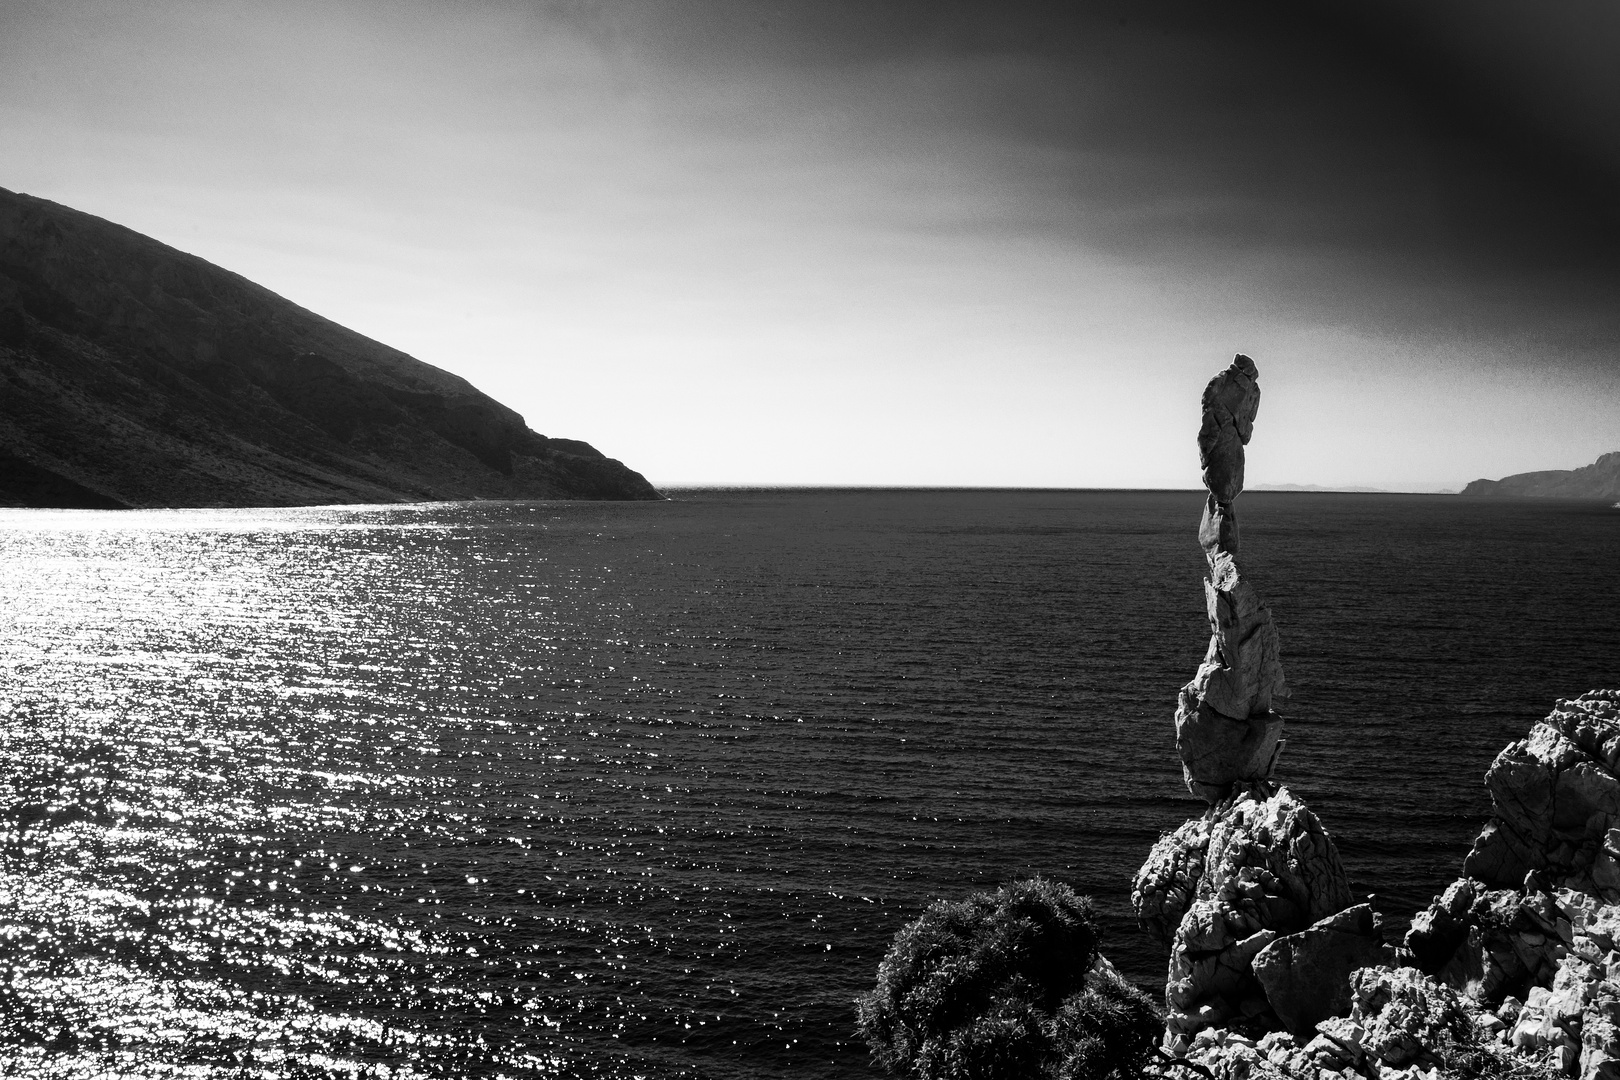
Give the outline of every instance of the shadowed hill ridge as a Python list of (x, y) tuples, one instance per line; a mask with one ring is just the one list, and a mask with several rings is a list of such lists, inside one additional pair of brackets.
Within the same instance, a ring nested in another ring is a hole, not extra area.
[(1498, 480), (1479, 479), (1468, 484), (1460, 494), (1468, 496), (1512, 496), (1578, 498), (1620, 500), (1620, 451), (1601, 455), (1593, 464), (1570, 470), (1548, 470), (1511, 475)]
[(333, 323), (239, 276), (124, 227), (46, 200), (0, 189), (0, 505), (117, 507), (291, 505), (482, 498), (659, 499), (643, 476), (580, 441), (548, 438), (529, 430), (521, 416), (456, 376)]

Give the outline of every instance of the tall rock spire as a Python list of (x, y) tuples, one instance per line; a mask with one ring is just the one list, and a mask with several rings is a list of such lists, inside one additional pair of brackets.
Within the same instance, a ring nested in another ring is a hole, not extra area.
[(1169, 947), (1163, 1049), (1212, 1080), (1268, 1076), (1286, 1080), (1444, 1070), (1446, 1075), (1554, 1073), (1591, 1080), (1620, 1077), (1620, 770), (1620, 691), (1596, 691), (1559, 705), (1528, 737), (1501, 752), (1487, 774), (1494, 815), (1464, 862), (1465, 874), (1414, 919), (1402, 950), (1386, 942), (1371, 898), (1356, 905), (1335, 843), (1309, 808), (1273, 779), (1283, 722), (1272, 707), (1286, 692), (1271, 614), (1238, 569), (1237, 500), (1259, 400), (1256, 365), (1242, 354), (1206, 387), (1198, 443), (1207, 497), (1198, 534), (1209, 567), (1205, 587), (1212, 641), (1195, 677), (1180, 692), (1176, 715), (1177, 747), (1188, 789), (1209, 803), (1202, 814), (1159, 838), (1132, 882), (1132, 904), (1143, 930)]
[(1188, 789), (1213, 804), (1231, 792), (1234, 785), (1269, 777), (1281, 746), (1282, 718), (1271, 710), (1274, 701), (1287, 697), (1275, 629), (1268, 609), (1253, 586), (1240, 575), (1237, 559), (1240, 543), (1235, 501), (1244, 488), (1245, 446), (1251, 438), (1260, 400), (1256, 366), (1250, 357), (1238, 353), (1231, 366), (1211, 380), (1204, 392), (1198, 443), (1203, 480), (1208, 492), (1198, 535), (1209, 567), (1204, 589), (1212, 640), (1194, 679), (1181, 689), (1176, 716), (1177, 745)]
[[(1239, 536), (1235, 502), (1244, 487), (1244, 448), (1252, 434), (1260, 397), (1254, 361), (1241, 354), (1205, 388), (1198, 443), (1207, 497), (1198, 536), (1207, 561), (1205, 596), (1212, 638), (1195, 678), (1180, 690), (1175, 718), (1177, 748), (1188, 789), (1211, 805), (1204, 814), (1159, 839), (1133, 882), (1133, 905), (1145, 930), (1171, 947), (1166, 993), (1166, 1047), (1183, 1053), (1196, 1031), (1231, 1024), (1256, 1033), (1284, 1026), (1305, 1027), (1337, 1006), (1300, 989), (1294, 970), (1331, 970), (1384, 956), (1370, 907), (1350, 908), (1352, 894), (1336, 847), (1310, 809), (1271, 779), (1280, 749), (1283, 721), (1272, 705), (1287, 695), (1271, 613), (1238, 568)], [(1324, 951), (1317, 939), (1334, 943)]]

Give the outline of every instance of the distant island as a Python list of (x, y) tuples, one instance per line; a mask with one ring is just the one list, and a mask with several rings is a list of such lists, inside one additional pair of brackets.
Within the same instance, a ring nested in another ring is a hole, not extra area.
[(116, 224), (49, 201), (0, 189), (0, 505), (87, 508), (249, 506), (481, 499), (661, 499), (643, 476), (581, 441), (545, 437), (529, 429), (521, 416), (457, 377), (314, 314), (244, 278)]
[(1388, 493), (1388, 489), (1364, 486), (1340, 486), (1285, 483), (1287, 484), (1262, 484), (1252, 485), (1248, 490), (1259, 491), (1282, 492), (1341, 493)]
[(1460, 494), (1468, 496), (1549, 497), (1620, 501), (1620, 451), (1601, 455), (1593, 464), (1571, 470), (1549, 470), (1511, 475), (1498, 480), (1479, 479), (1468, 484)]

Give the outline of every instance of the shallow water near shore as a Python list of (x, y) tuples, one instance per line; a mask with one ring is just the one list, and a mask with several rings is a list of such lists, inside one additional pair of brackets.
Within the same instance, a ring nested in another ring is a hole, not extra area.
[[(852, 997), (867, 988), (890, 937), (929, 901), (1039, 872), (1092, 894), (1106, 918), (1105, 952), (1141, 984), (1162, 983), (1164, 956), (1129, 920), (1128, 881), (1156, 837), (1202, 809), (1181, 786), (1169, 717), (1207, 642), (1194, 492), (690, 490), (663, 504), (489, 504), (247, 511), (0, 512), (0, 933), (9, 976), (0, 986), (0, 1050), (17, 1076), (272, 1076), (821, 1077), (873, 1075), (852, 1032)], [(1315, 809), (1339, 844), (1355, 884), (1399, 925), (1453, 877), (1489, 806), (1480, 779), (1494, 754), (1564, 696), (1620, 683), (1620, 513), (1602, 504), (1470, 501), (1453, 497), (1260, 492), (1243, 496), (1244, 564), (1274, 610), (1293, 694), (1280, 777)]]

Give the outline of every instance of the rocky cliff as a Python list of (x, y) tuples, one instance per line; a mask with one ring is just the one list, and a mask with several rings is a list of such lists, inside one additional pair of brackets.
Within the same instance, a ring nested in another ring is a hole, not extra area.
[(1553, 470), (1516, 474), (1497, 480), (1480, 479), (1469, 483), (1460, 494), (1467, 496), (1516, 496), (1597, 499), (1612, 501), (1620, 500), (1620, 451), (1601, 455), (1593, 464), (1572, 470)]
[(0, 498), (0, 505), (103, 507), (292, 505), (483, 498), (659, 499), (643, 476), (580, 441), (548, 438), (529, 430), (521, 416), (456, 377), (309, 312), (246, 279), (113, 223), (48, 201), (0, 189)]

